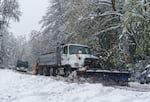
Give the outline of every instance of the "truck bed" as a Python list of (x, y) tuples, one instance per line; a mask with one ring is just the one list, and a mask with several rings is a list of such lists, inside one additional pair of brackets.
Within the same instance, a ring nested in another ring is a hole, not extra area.
[(57, 65), (58, 64), (58, 60), (57, 53), (56, 52), (53, 52), (39, 56), (38, 60), (38, 64), (39, 66), (42, 65), (40, 66), (45, 65)]

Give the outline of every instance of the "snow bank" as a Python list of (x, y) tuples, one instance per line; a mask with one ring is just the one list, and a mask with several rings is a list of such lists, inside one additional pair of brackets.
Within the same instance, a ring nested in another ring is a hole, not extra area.
[(91, 84), (87, 83), (83, 84), (78, 84), (74, 83), (70, 84), (62, 81), (57, 81), (49, 77), (37, 76), (21, 74), (8, 70), (0, 70), (0, 102), (150, 102), (150, 92), (143, 92), (131, 91), (123, 89), (119, 89), (119, 88), (116, 89), (112, 87), (105, 87), (100, 84)]

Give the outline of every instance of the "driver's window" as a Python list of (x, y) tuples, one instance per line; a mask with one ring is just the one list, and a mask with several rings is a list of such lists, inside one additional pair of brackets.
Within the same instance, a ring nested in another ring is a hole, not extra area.
[(65, 46), (63, 50), (63, 54), (68, 54), (68, 46)]

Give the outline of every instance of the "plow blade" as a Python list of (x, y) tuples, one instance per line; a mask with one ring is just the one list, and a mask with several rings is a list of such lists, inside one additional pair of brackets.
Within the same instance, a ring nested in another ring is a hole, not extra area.
[(111, 80), (117, 82), (128, 82), (130, 77), (130, 72), (128, 71), (117, 71), (103, 70), (95, 70), (91, 69), (93, 70), (79, 71), (77, 71), (77, 76), (87, 78), (93, 78), (99, 80)]

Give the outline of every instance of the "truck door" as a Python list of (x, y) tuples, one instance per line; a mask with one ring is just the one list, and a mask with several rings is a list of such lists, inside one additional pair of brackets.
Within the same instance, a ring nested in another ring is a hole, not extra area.
[(61, 64), (64, 65), (68, 64), (68, 46), (64, 46), (63, 48), (62, 46), (61, 55)]

